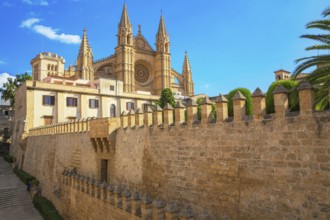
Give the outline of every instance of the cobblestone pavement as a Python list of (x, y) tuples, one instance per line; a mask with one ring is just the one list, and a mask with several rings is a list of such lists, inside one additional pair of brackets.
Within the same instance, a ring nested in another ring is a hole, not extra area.
[(5, 161), (0, 156), (0, 220), (43, 220), (42, 216), (39, 214), (38, 210), (34, 208), (30, 194), (26, 191), (26, 187), (12, 171), (11, 165)]

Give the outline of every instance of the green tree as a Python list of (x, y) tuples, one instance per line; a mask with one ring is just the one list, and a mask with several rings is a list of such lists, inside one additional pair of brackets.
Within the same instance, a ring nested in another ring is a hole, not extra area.
[(162, 90), (160, 98), (158, 102), (154, 102), (157, 104), (162, 108), (164, 108), (167, 103), (168, 103), (173, 107), (175, 106), (176, 102), (173, 95), (172, 91), (168, 88), (166, 88)]
[(286, 89), (289, 91), (288, 97), (289, 101), (289, 109), (292, 111), (298, 111), (299, 109), (299, 99), (297, 90), (295, 89), (299, 83), (296, 81), (288, 79), (287, 79), (285, 80), (281, 80), (273, 82), (269, 87), (266, 94), (266, 113), (269, 114), (273, 113), (275, 112), (274, 103), (274, 95), (272, 94), (276, 87), (280, 85), (281, 85)]
[(33, 78), (27, 73), (23, 73), (25, 74), (18, 74), (17, 73), (16, 78), (7, 78), (7, 82), (4, 83), (2, 88), (0, 88), (1, 96), (3, 100), (10, 100), (10, 103), (11, 107), (14, 107), (15, 103), (15, 92), (17, 87), (18, 87), (27, 80), (31, 80)]
[(228, 115), (229, 117), (233, 117), (233, 101), (232, 99), (235, 94), (239, 91), (246, 97), (246, 106), (245, 104), (246, 111), (246, 115), (252, 115), (252, 96), (250, 90), (246, 88), (237, 88), (231, 91), (230, 91), (226, 98), (228, 99)]
[(318, 55), (301, 58), (295, 61), (300, 64), (296, 68), (293, 73), (294, 78), (307, 69), (312, 67), (316, 68), (309, 73), (304, 79), (311, 83), (316, 89), (315, 94), (315, 101), (317, 109), (323, 109), (329, 105), (329, 99), (328, 88), (330, 81), (330, 53), (319, 55), (319, 51), (330, 51), (330, 8), (328, 8), (321, 13), (325, 19), (313, 21), (307, 24), (306, 27), (308, 29), (318, 29), (326, 32), (322, 34), (309, 34), (303, 35), (300, 37), (317, 41), (319, 43), (312, 46), (306, 48), (307, 51), (315, 51), (316, 49)]

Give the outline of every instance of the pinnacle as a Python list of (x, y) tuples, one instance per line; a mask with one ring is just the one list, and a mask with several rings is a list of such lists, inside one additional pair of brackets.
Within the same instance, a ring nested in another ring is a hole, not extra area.
[(282, 93), (287, 94), (288, 92), (288, 90), (281, 85), (279, 85), (279, 87), (278, 85), (272, 93), (274, 96), (274, 94), (278, 94)]
[(252, 97), (265, 97), (265, 94), (263, 93), (259, 87), (258, 86), (254, 92), (253, 91)]
[(237, 93), (232, 97), (232, 100), (246, 100), (246, 97), (239, 91), (235, 92)]
[(226, 97), (224, 95), (220, 94), (219, 93), (219, 97), (216, 99), (216, 103), (222, 102), (226, 102), (227, 104), (228, 101)]
[(159, 26), (157, 34), (157, 38), (167, 37), (167, 33), (166, 30), (163, 16), (161, 14), (160, 23), (159, 21)]
[(120, 22), (119, 23), (119, 27), (123, 27), (127, 28), (131, 27), (131, 24), (129, 19), (127, 9), (126, 4), (125, 2), (123, 9)]
[(183, 75), (188, 74), (191, 72), (191, 69), (189, 60), (187, 51), (185, 51), (185, 55), (184, 60), (182, 72)]

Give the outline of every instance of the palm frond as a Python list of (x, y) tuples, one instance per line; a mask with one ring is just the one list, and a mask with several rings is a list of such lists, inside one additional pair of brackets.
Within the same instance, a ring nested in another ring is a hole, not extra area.
[(323, 16), (325, 17), (330, 15), (330, 7), (328, 8), (326, 8), (322, 13)]
[(304, 49), (308, 51), (313, 50), (330, 50), (330, 45), (324, 44), (322, 45), (318, 45), (310, 46)]
[(330, 55), (318, 55), (320, 56), (315, 56), (303, 58), (298, 59), (296, 62), (304, 61), (296, 67), (296, 68), (293, 72), (293, 77), (295, 78), (297, 77), (299, 73), (301, 73), (305, 70), (311, 67), (316, 66), (321, 66), (325, 64), (330, 63)]
[(307, 34), (305, 35), (301, 35), (301, 38), (305, 38), (313, 40), (319, 41), (323, 43), (328, 44), (330, 45), (330, 35), (315, 35)]
[(330, 30), (330, 20), (316, 20), (318, 21), (313, 21), (307, 24), (306, 27), (308, 29), (315, 28), (323, 30)]

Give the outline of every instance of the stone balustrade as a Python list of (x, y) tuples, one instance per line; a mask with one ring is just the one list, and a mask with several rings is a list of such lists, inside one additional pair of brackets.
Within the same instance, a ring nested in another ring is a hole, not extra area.
[(203, 220), (204, 219), (209, 219), (209, 216), (207, 212), (197, 213), (198, 209), (194, 210), (192, 206), (171, 201), (166, 202), (159, 197), (153, 200), (149, 195), (140, 193), (135, 191), (133, 192), (121, 185), (117, 185), (109, 184), (105, 181), (101, 182), (100, 180), (97, 181), (93, 178), (86, 177), (83, 175), (78, 174), (71, 170), (65, 170), (62, 174), (62, 188), (66, 187), (68, 193), (74, 190), (80, 193), (84, 193), (93, 198), (95, 203), (99, 202), (107, 206), (125, 211), (126, 214), (135, 218), (128, 218), (131, 219), (139, 219), (162, 220), (171, 220), (175, 219), (182, 220), (191, 220), (195, 218)]
[(83, 119), (74, 121), (70, 121), (62, 122), (57, 124), (53, 124), (44, 126), (36, 127), (29, 130), (29, 136), (51, 135), (56, 134), (69, 133), (73, 133), (86, 132), (90, 131), (90, 122), (93, 120), (98, 120), (95, 118), (85, 118)]

